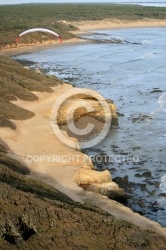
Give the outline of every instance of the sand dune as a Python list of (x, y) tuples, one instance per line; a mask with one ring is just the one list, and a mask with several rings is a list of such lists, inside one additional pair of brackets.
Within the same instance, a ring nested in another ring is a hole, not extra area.
[(76, 32), (76, 34), (83, 33), (81, 32), (86, 32), (94, 30), (105, 29), (111, 29), (130, 28), (149, 27), (166, 27), (166, 20), (149, 19), (147, 18), (148, 19), (138, 20), (134, 20), (130, 21), (128, 20), (110, 19), (98, 20), (92, 21), (88, 21), (72, 22), (73, 25), (77, 26), (80, 30), (80, 32)]

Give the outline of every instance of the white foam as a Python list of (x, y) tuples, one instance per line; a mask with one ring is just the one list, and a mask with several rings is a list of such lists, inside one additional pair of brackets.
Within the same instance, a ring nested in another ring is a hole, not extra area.
[(158, 103), (160, 104), (160, 108), (166, 109), (166, 92), (164, 92), (159, 98)]
[(148, 40), (144, 40), (140, 43), (142, 43), (142, 45), (146, 45), (152, 43)]
[[(159, 211), (158, 209), (158, 214), (157, 219), (159, 223), (163, 224), (164, 221), (165, 223), (166, 217), (166, 198), (164, 197), (160, 197), (157, 201), (160, 207)], [(160, 188), (160, 194), (166, 193), (166, 175), (165, 175), (161, 177), (161, 180), (159, 188)]]
[(166, 175), (162, 176), (161, 178), (160, 187), (159, 185), (160, 189), (160, 193), (166, 193)]
[(147, 59), (151, 58), (155, 56), (154, 53), (148, 53), (138, 58), (139, 59)]

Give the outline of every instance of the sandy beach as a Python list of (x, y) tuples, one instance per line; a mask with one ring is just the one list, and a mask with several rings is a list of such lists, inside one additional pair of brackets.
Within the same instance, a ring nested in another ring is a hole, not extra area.
[[(50, 93), (35, 93), (39, 98), (39, 100), (33, 102), (29, 102), (18, 100), (14, 102), (17, 105), (34, 112), (35, 116), (29, 120), (19, 121), (15, 121), (18, 130), (13, 131), (8, 128), (0, 128), (1, 138), (9, 145), (10, 149), (9, 155), (25, 163), (30, 169), (32, 178), (41, 179), (67, 195), (75, 201), (83, 203), (89, 203), (99, 207), (116, 217), (116, 218), (131, 222), (141, 228), (153, 230), (166, 237), (166, 228), (162, 228), (158, 223), (151, 221), (119, 203), (109, 199), (107, 197), (91, 192), (86, 192), (74, 182), (74, 176), (78, 173), (79, 169), (89, 167), (84, 160), (84, 154), (78, 150), (71, 148), (60, 142), (53, 132), (50, 124), (50, 120), (47, 116), (58, 96), (67, 90), (73, 90), (70, 85), (65, 84), (60, 86), (53, 88), (54, 92)], [(72, 24), (79, 27), (80, 31), (76, 33), (78, 36), (83, 33), (99, 29), (110, 29), (142, 27), (166, 27), (166, 20), (146, 20), (134, 22), (115, 20), (110, 20), (78, 22), (73, 22)], [(42, 161), (32, 160), (32, 156), (37, 156), (44, 155), (51, 156), (58, 155), (62, 159), (63, 154), (73, 156), (80, 160), (74, 161), (49, 161), (46, 157)], [(74, 38), (61, 44), (53, 43), (49, 43), (37, 45), (35, 49), (45, 49), (51, 46), (62, 46), (84, 42), (87, 42), (78, 38)], [(33, 47), (27, 46), (23, 46), (23, 47), (8, 49), (1, 51), (0, 54), (4, 54), (10, 56), (31, 51)]]
[[(105, 20), (88, 21), (72, 22), (72, 24), (76, 26), (80, 29), (80, 33), (84, 32), (88, 32), (93, 30), (112, 29), (131, 28), (135, 28), (148, 27), (146, 28), (153, 27), (166, 27), (166, 20), (147, 19), (132, 21), (125, 20), (111, 19), (103, 19)], [(77, 33), (79, 33), (78, 31)]]

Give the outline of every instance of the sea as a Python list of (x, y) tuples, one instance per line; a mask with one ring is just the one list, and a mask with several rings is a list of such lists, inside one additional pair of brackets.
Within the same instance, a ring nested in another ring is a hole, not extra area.
[(119, 125), (113, 126), (109, 133), (103, 141), (91, 148), (84, 151), (90, 156), (106, 155), (111, 157), (112, 161), (105, 162), (101, 165), (97, 161), (95, 166), (100, 172), (108, 168), (114, 180), (120, 180), (126, 192), (129, 196), (127, 206), (150, 219), (159, 222), (164, 228), (166, 225), (166, 43), (165, 39), (166, 35), (166, 28), (154, 27), (156, 28), (136, 28), (93, 31), (81, 37), (88, 42), (71, 45), (62, 45), (37, 52), (34, 48), (32, 53), (19, 55), (14, 57), (25, 65), (34, 68), (38, 67), (45, 73), (51, 75), (55, 75), (64, 81), (81, 88), (89, 88), (98, 92), (105, 98), (113, 100), (116, 105), (119, 118)]
[[(165, 0), (155, 1), (148, 0), (150, 1), (147, 0), (146, 2), (145, 0), (135, 1), (119, 0), (115, 1), (114, 2), (114, 3), (121, 4), (127, 4), (138, 5), (147, 6), (162, 7), (166, 7), (166, 2)], [(109, 2), (113, 2), (111, 1), (113, 0), (109, 1)]]

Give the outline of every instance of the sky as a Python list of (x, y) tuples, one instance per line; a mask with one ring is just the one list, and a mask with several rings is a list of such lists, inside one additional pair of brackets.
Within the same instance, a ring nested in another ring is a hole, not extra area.
[(0, 4), (13, 4), (28, 3), (40, 3), (38, 2), (43, 3), (41, 2), (46, 3), (62, 3), (67, 2), (65, 3), (76, 2), (86, 2), (84, 3), (93, 2), (115, 2), (112, 0), (104, 0), (106, 1), (98, 0), (0, 0)]
[(3, 4), (13, 4), (30, 3), (35, 3), (42, 2), (47, 3), (45, 2), (50, 3), (62, 3), (67, 2), (65, 3), (76, 2), (86, 2), (84, 3), (93, 2), (95, 3), (96, 2), (111, 2), (109, 3), (116, 2), (125, 2), (123, 3), (128, 2), (141, 2), (139, 3), (144, 2), (157, 2), (155, 3), (160, 2), (166, 2), (166, 0), (157, 0), (159, 1), (155, 0), (103, 0), (105, 1), (99, 0), (0, 0), (0, 4), (2, 5)]

